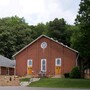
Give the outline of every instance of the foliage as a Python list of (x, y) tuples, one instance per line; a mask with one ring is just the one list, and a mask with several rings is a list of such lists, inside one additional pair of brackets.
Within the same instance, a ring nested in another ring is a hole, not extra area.
[(65, 78), (69, 78), (70, 77), (70, 73), (65, 73), (64, 76)]
[(90, 80), (84, 79), (65, 79), (61, 78), (63, 79), (59, 78), (44, 78), (40, 79), (40, 80), (36, 82), (33, 82), (28, 86), (33, 87), (46, 87), (59, 88), (90, 88)]
[(33, 39), (35, 39), (41, 35), (44, 34), (46, 34), (47, 30), (46, 25), (42, 24), (44, 23), (40, 23), (35, 26), (31, 25), (33, 26), (30, 26), (30, 27), (34, 33), (33, 35)]
[(47, 34), (48, 36), (54, 38), (55, 40), (59, 40), (58, 41), (68, 45), (69, 45), (71, 44), (67, 42), (71, 40), (67, 40), (70, 39), (70, 33), (69, 29), (66, 28), (70, 26), (68, 25), (67, 25), (65, 20), (63, 18), (61, 19), (56, 18), (52, 21), (51, 21), (46, 24), (47, 26), (47, 31), (48, 29)]
[(16, 16), (14, 17), (9, 17), (0, 19), (0, 54), (1, 54), (9, 58), (11, 58), (13, 54), (22, 48), (27, 44), (31, 42), (29, 41), (32, 41), (31, 34), (32, 31), (31, 30), (29, 27), (29, 26), (26, 22), (25, 24), (25, 20), (22, 18), (20, 18)]
[(63, 42), (63, 43), (68, 45), (69, 47), (70, 45), (70, 36), (72, 35), (73, 29), (72, 31), (72, 27), (71, 25), (67, 25), (64, 19), (57, 19), (57, 18), (54, 20), (49, 22), (48, 21), (46, 25), (42, 23), (40, 23), (35, 26), (31, 25), (31, 26), (26, 23), (24, 19), (25, 18), (20, 18), (16, 16), (12, 16), (12, 17), (1, 18), (0, 21), (0, 54), (4, 55), (5, 57), (12, 58), (12, 55), (18, 51), (29, 43), (33, 40), (40, 36), (40, 35), (44, 34), (49, 36), (53, 38), (59, 40), (57, 41)]
[(90, 0), (81, 0), (80, 4), (80, 8), (76, 19), (75, 21), (77, 21), (75, 23), (78, 28), (74, 33), (72, 37), (72, 41), (71, 39), (72, 43), (72, 46), (79, 51), (80, 55), (81, 67), (83, 73), (85, 68), (90, 68), (89, 65), (90, 67), (90, 34), (89, 36), (90, 32)]
[(90, 44), (90, 34), (89, 36), (90, 32), (90, 0), (81, 0), (79, 12), (78, 16), (77, 14), (76, 25), (78, 25), (79, 26), (80, 34), (78, 38), (78, 42), (77, 45), (79, 42), (80, 47), (78, 47), (79, 52), (80, 50), (80, 55), (84, 57), (84, 59), (90, 59), (90, 46), (89, 48)]
[(80, 69), (79, 71), (78, 67), (74, 67), (71, 72), (70, 74), (70, 78), (81, 78)]

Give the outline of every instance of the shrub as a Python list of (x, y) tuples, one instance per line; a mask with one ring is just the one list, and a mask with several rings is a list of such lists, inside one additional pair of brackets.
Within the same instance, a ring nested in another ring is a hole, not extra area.
[(70, 77), (69, 74), (71, 73), (65, 73), (64, 76), (65, 78), (69, 78)]
[(79, 67), (74, 67), (71, 72), (70, 74), (70, 78), (81, 78), (81, 74), (79, 69), (77, 68)]

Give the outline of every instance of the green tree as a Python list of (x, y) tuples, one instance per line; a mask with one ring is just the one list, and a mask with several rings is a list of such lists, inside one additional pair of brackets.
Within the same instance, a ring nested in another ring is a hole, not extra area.
[(34, 39), (38, 37), (43, 34), (46, 34), (46, 29), (47, 31), (46, 27), (47, 26), (42, 23), (40, 23), (35, 26), (33, 26), (31, 27), (34, 32), (34, 36), (33, 34), (34, 38)]
[(49, 22), (45, 25), (47, 25), (47, 31), (48, 29), (47, 35), (55, 39), (55, 40), (59, 40), (58, 41), (63, 43), (69, 46), (70, 46), (70, 41), (71, 31), (69, 27), (71, 26), (69, 25), (67, 25), (65, 20), (63, 18), (61, 19), (55, 18), (54, 20)]
[(66, 44), (70, 47), (71, 47), (71, 38), (73, 34), (77, 27), (74, 25), (66, 25), (66, 31), (65, 29), (66, 37), (65, 35), (66, 40)]
[(8, 17), (0, 19), (0, 54), (1, 54), (9, 58), (11, 58), (13, 54), (19, 50), (32, 41), (32, 30), (31, 30), (29, 25), (26, 23), (25, 22), (24, 18), (20, 18), (16, 16), (12, 17)]
[(90, 68), (90, 0), (81, 0), (80, 4), (80, 8), (77, 16), (75, 24), (76, 24), (76, 27), (77, 25), (79, 29), (77, 29), (77, 31), (73, 34), (75, 35), (72, 39), (72, 46), (79, 51), (81, 60), (82, 65), (81, 63), (82, 70), (83, 72), (85, 68)]

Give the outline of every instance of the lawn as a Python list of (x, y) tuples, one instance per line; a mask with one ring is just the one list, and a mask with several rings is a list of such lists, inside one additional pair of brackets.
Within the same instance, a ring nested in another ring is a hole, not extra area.
[(42, 78), (41, 80), (36, 82), (33, 82), (28, 86), (33, 87), (50, 87), (55, 88), (53, 87), (58, 88), (90, 88), (90, 79), (68, 79), (54, 78)]
[(30, 78), (24, 78), (20, 79), (20, 82), (29, 82), (30, 80)]

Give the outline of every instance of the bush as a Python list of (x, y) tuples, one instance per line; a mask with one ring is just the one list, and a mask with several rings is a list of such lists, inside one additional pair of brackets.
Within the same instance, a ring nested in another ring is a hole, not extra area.
[(79, 69), (77, 68), (79, 67), (74, 67), (71, 72), (70, 74), (70, 78), (81, 78), (81, 74)]
[(71, 73), (65, 73), (64, 76), (65, 78), (69, 78), (71, 76), (69, 74)]

